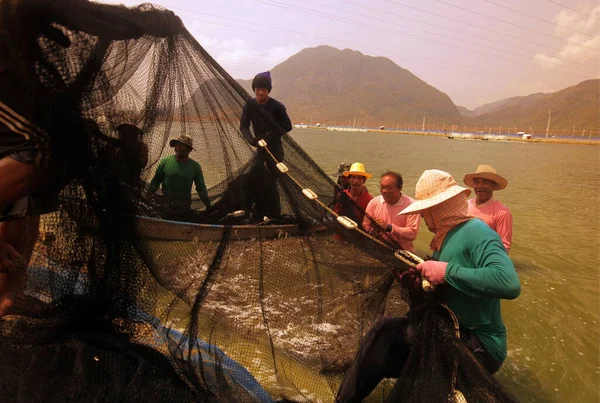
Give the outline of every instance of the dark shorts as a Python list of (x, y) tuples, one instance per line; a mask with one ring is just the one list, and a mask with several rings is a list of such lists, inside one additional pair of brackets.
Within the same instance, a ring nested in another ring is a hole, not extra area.
[(469, 349), (474, 355), (479, 362), (483, 365), (490, 374), (494, 374), (499, 370), (503, 363), (502, 361), (499, 361), (493, 358), (489, 352), (485, 349), (477, 337), (472, 332), (467, 329), (461, 328), (460, 330), (461, 334), (461, 338), (466, 344)]

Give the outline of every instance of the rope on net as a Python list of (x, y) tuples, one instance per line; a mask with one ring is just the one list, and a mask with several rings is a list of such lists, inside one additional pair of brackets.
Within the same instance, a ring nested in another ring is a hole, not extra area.
[[(295, 178), (291, 175), (287, 166), (282, 161), (278, 161), (274, 154), (269, 150), (267, 142), (263, 139), (258, 141), (258, 146), (264, 149), (275, 163), (279, 172), (287, 176), (300, 188), (303, 195), (311, 201), (317, 204), (329, 213), (336, 218), (337, 222), (347, 229), (355, 231), (364, 237), (369, 239), (374, 242), (393, 253), (396, 258), (413, 269), (420, 263), (425, 262), (420, 257), (404, 249), (395, 249), (360, 228), (358, 224), (347, 216), (340, 215), (324, 203), (319, 200), (317, 194), (310, 189), (305, 187)], [(425, 291), (432, 291), (434, 288), (427, 279), (422, 278), (422, 286)]]
[[(358, 224), (347, 216), (340, 215), (324, 203), (319, 200), (317, 194), (312, 190), (303, 186), (298, 180), (291, 175), (288, 168), (282, 161), (278, 161), (274, 155), (269, 149), (266, 141), (262, 139), (258, 141), (258, 146), (263, 148), (275, 163), (280, 173), (288, 176), (291, 180), (301, 191), (304, 196), (311, 201), (317, 204), (336, 218), (337, 222), (346, 228), (355, 231), (364, 237), (369, 239), (393, 253), (396, 258), (413, 269), (420, 263), (425, 262), (422, 258), (410, 252), (403, 249), (395, 249), (360, 228)], [(452, 388), (447, 401), (454, 403), (468, 403), (465, 397), (460, 391), (455, 388), (458, 369), (458, 358), (454, 363), (454, 367), (451, 384)], [(439, 304), (447, 310), (453, 322), (455, 331), (457, 338), (460, 338), (459, 322), (453, 311), (444, 303)], [(422, 287), (425, 292), (433, 291), (434, 287), (426, 279), (422, 278)]]

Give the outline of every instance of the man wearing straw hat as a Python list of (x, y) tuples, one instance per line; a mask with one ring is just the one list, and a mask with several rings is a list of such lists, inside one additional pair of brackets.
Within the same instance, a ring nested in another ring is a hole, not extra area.
[[(446, 172), (438, 170), (426, 170), (416, 184), (415, 202), (398, 214), (412, 214), (420, 212), (429, 230), (435, 234), (431, 244), (434, 260), (428, 260), (416, 266), (422, 277), (435, 286), (445, 284), (437, 297), (454, 313), (460, 328), (460, 336), (479, 363), (491, 374), (495, 373), (501, 366), (507, 355), (506, 330), (501, 317), (500, 299), (514, 299), (520, 295), (520, 283), (513, 265), (497, 233), (480, 220), (470, 216), (467, 211), (467, 197), (471, 191), (458, 185), (452, 176)], [(351, 367), (346, 373), (337, 398), (337, 402), (358, 402), (366, 398), (383, 377), (398, 377), (402, 370), (412, 343), (416, 341), (410, 339), (409, 319), (403, 318), (386, 318), (377, 322), (362, 341), (360, 350)]]
[(343, 172), (343, 175), (348, 178), (350, 188), (338, 194), (334, 211), (340, 215), (346, 216), (354, 221), (358, 224), (362, 224), (365, 210), (368, 204), (373, 198), (368, 191), (365, 185), (366, 180), (372, 176), (370, 173), (367, 173), (363, 164), (359, 162), (353, 163), (348, 171)]
[(176, 139), (170, 140), (169, 145), (174, 148), (176, 154), (165, 157), (161, 160), (154, 176), (150, 184), (150, 191), (156, 191), (162, 184), (162, 192), (173, 204), (171, 214), (178, 215), (186, 213), (191, 209), (191, 190), (194, 183), (199, 196), (207, 209), (211, 205), (200, 164), (189, 157), (189, 154), (194, 150), (192, 137), (182, 134)]
[(496, 171), (491, 165), (479, 165), (475, 173), (466, 174), (463, 181), (469, 187), (474, 188), (476, 196), (475, 198), (468, 200), (468, 213), (471, 215), (481, 219), (500, 235), (504, 246), (508, 252), (510, 250), (512, 239), (512, 228), (513, 220), (512, 215), (508, 208), (496, 199), (493, 199), (493, 191), (505, 189), (509, 181), (496, 173)]

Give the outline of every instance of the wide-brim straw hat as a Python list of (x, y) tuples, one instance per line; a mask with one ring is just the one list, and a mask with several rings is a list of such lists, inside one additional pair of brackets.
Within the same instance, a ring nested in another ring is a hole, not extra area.
[(350, 163), (343, 162), (339, 164), (337, 172), (331, 174), (331, 176), (338, 178), (342, 176), (344, 176), (344, 172), (349, 170), (351, 165)]
[(178, 138), (170, 140), (169, 145), (170, 147), (174, 147), (176, 143), (180, 143), (188, 146), (193, 149), (193, 142), (192, 138), (186, 135), (180, 135)]
[(344, 172), (343, 173), (344, 176), (348, 176), (353, 175), (362, 176), (366, 178), (369, 178), (373, 176), (371, 174), (366, 172), (365, 169), (364, 164), (357, 162), (356, 162), (351, 165), (350, 169)]
[(426, 170), (421, 176), (416, 185), (415, 197), (416, 201), (400, 212), (398, 215), (418, 212), (439, 204), (461, 193), (465, 192), (467, 196), (471, 193), (470, 189), (459, 186), (452, 176), (447, 172), (439, 170)]
[(497, 174), (495, 169), (489, 165), (479, 165), (475, 173), (468, 174), (463, 178), (463, 182), (470, 187), (474, 187), (474, 178), (481, 178), (490, 180), (496, 183), (495, 190), (501, 190), (507, 187), (508, 181), (503, 177)]

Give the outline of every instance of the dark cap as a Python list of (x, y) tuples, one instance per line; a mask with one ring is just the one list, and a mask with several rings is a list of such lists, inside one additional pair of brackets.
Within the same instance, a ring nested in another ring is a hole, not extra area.
[(272, 88), (272, 82), (270, 74), (270, 70), (266, 72), (258, 73), (254, 78), (252, 82), (252, 90), (255, 91), (257, 87), (258, 88), (264, 88), (268, 90), (270, 92)]

